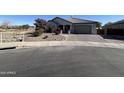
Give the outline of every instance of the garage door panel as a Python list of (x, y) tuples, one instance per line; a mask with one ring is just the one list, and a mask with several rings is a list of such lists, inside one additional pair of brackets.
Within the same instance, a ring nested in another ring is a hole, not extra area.
[(92, 30), (92, 26), (91, 25), (87, 25), (77, 24), (75, 25), (74, 26), (74, 32), (78, 34), (91, 34)]

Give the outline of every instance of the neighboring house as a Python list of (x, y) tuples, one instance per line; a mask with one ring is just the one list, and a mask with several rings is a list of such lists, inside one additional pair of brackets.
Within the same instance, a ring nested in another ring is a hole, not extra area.
[(59, 17), (57, 17), (53, 19), (49, 21), (48, 21), (47, 25), (47, 29), (52, 29), (53, 32), (56, 28), (60, 28), (63, 33), (69, 33), (67, 32), (78, 34), (97, 34), (96, 28), (96, 24), (97, 22), (96, 21), (86, 20), (74, 18), (71, 18), (67, 20), (64, 19)]
[(103, 25), (104, 34), (107, 35), (124, 35), (124, 20), (121, 20), (119, 21), (107, 24), (104, 26)]

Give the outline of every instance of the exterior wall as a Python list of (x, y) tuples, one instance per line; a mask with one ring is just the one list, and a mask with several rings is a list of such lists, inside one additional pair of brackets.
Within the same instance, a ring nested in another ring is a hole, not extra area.
[(113, 29), (124, 29), (124, 23), (120, 24), (115, 24), (108, 26), (108, 28)]
[(96, 25), (97, 24), (92, 24), (92, 34), (97, 34)]
[(104, 29), (104, 35), (120, 35), (124, 34), (124, 23), (120, 23), (118, 24), (113, 24), (106, 26), (102, 29)]
[(56, 30), (57, 28), (57, 24), (53, 23), (55, 22), (50, 21), (48, 23), (47, 21), (46, 29), (47, 31), (50, 27), (52, 31), (52, 32)]
[[(57, 23), (59, 24), (57, 25), (63, 25), (63, 29), (65, 29), (65, 25), (70, 25), (70, 31), (72, 34), (72, 23), (69, 22), (60, 18), (56, 18), (52, 20)], [(64, 31), (63, 30), (63, 32), (64, 32)]]
[(72, 24), (71, 31), (73, 34), (74, 32), (74, 24)]

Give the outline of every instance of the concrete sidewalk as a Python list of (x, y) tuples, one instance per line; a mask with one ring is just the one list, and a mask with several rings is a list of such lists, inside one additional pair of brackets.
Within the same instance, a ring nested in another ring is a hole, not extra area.
[(83, 46), (98, 47), (102, 47), (115, 48), (119, 48), (124, 49), (124, 44), (109, 43), (99, 42), (84, 41), (44, 41), (40, 42), (18, 42), (4, 43), (0, 44), (0, 48), (14, 47), (18, 48), (25, 47), (38, 47), (53, 46)]

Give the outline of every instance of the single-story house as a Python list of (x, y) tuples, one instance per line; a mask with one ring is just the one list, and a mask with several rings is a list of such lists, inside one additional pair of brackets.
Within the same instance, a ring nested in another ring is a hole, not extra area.
[(103, 25), (104, 34), (107, 35), (124, 35), (124, 20), (121, 20), (119, 21), (107, 24), (104, 26)]
[(68, 32), (76, 34), (97, 34), (96, 27), (96, 23), (98, 22), (94, 21), (81, 19), (74, 18), (66, 19), (68, 20), (58, 17), (55, 18), (47, 22), (47, 29), (50, 29), (55, 30), (56, 28), (60, 28), (62, 31), (62, 33), (68, 33)]

